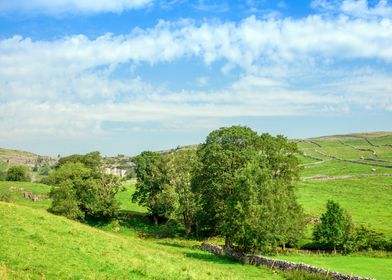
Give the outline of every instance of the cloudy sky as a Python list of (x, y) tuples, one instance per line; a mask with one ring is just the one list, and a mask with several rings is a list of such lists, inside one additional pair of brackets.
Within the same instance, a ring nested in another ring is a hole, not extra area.
[(247, 125), (259, 132), (284, 135), (293, 138), (366, 131), (392, 131), (392, 2), (385, 0), (335, 0), (249, 1), (123, 0), (14, 0), (0, 2), (0, 147), (22, 149), (49, 155), (80, 153), (98, 150), (105, 155), (127, 154), (134, 155), (144, 150), (155, 150), (202, 142), (212, 129), (235, 124)]

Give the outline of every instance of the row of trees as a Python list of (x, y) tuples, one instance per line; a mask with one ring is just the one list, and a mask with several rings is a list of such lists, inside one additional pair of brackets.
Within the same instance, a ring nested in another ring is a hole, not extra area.
[(274, 137), (268, 134), (259, 135), (248, 127), (233, 126), (228, 128), (222, 128), (211, 132), (197, 150), (190, 149), (180, 150), (167, 155), (150, 152), (144, 152), (135, 158), (137, 182), (133, 200), (146, 207), (156, 223), (160, 220), (175, 220), (182, 223), (187, 234), (194, 232), (198, 235), (205, 236), (221, 235), (225, 237), (226, 245), (249, 251), (261, 250), (274, 246), (294, 243), (302, 236), (304, 224), (302, 210), (296, 200), (294, 192), (294, 183), (298, 178), (299, 167), (296, 155), (298, 151), (296, 144), (288, 141), (284, 136)]

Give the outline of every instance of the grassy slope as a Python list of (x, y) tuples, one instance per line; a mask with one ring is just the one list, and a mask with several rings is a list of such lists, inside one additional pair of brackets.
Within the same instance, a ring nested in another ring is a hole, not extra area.
[[(280, 278), (267, 271), (235, 264), (227, 260), (218, 258), (191, 248), (195, 242), (178, 239), (153, 239), (143, 240), (136, 237), (138, 232), (154, 233), (156, 229), (136, 219), (129, 219), (129, 223), (120, 225), (121, 229), (116, 234), (112, 231), (114, 224), (100, 225), (107, 233), (54, 216), (41, 211), (49, 206), (49, 200), (34, 203), (15, 194), (15, 203), (37, 208), (39, 211), (18, 206), (5, 215), (1, 212), (0, 234), (6, 238), (7, 242), (0, 244), (0, 280), (6, 273), (12, 277), (14, 270), (18, 278), (39, 278), (42, 271), (49, 276), (78, 279), (81, 275), (93, 278), (116, 277), (135, 278), (187, 278), (246, 278), (258, 276), (267, 279)], [(298, 197), (308, 216), (318, 217), (324, 210), (325, 204), (329, 198), (337, 201), (352, 214), (355, 222), (370, 224), (375, 229), (392, 237), (392, 177), (354, 177), (361, 174), (381, 174), (392, 173), (392, 169), (362, 165), (332, 160), (317, 153), (315, 150), (347, 159), (360, 160), (360, 156), (392, 161), (392, 148), (384, 145), (392, 143), (392, 134), (366, 135), (377, 147), (372, 146), (362, 138), (346, 136), (314, 139), (321, 147), (309, 142), (299, 142), (300, 148), (307, 153), (328, 160), (321, 163), (303, 156), (304, 169), (301, 175), (307, 177), (318, 175), (340, 176), (349, 175), (354, 178), (336, 178), (332, 180), (302, 180), (298, 185)], [(392, 266), (390, 258), (373, 258), (362, 256), (319, 256), (298, 255), (282, 257), (344, 272), (386, 279)], [(126, 190), (118, 195), (123, 210), (137, 214), (144, 213), (145, 209), (129, 201), (134, 189), (131, 183)], [(28, 183), (0, 182), (0, 192), (5, 191), (11, 186), (21, 187), (36, 194), (46, 194), (50, 188), (44, 185)], [(360, 148), (376, 150), (378, 158), (368, 151), (359, 151), (341, 142)], [(55, 261), (68, 253), (70, 257), (65, 262)], [(162, 255), (162, 260), (156, 261), (152, 259), (154, 254)], [(62, 247), (57, 243), (61, 235)], [(5, 233), (5, 223), (10, 226)], [(6, 210), (14, 207), (7, 204)], [(23, 221), (15, 225), (14, 221)], [(161, 274), (162, 266), (166, 270)], [(109, 244), (102, 248), (101, 244)]]
[(248, 279), (257, 277), (263, 279), (282, 279), (280, 275), (274, 274), (271, 270), (242, 265), (223, 258), (216, 257), (202, 251), (184, 246), (177, 240), (161, 240), (157, 242), (106, 232), (59, 217), (52, 215), (41, 210), (18, 205), (0, 202), (0, 233), (2, 237), (0, 244), (0, 273), (8, 274), (8, 278), (22, 278), (41, 279), (43, 274), (48, 279), (105, 279), (110, 278), (135, 279)]

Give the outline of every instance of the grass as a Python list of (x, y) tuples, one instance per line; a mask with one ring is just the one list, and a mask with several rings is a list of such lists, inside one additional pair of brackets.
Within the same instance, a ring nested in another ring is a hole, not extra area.
[(342, 180), (310, 181), (300, 182), (298, 188), (298, 195), (299, 203), (303, 206), (307, 216), (318, 217), (325, 211), (325, 205), (328, 200), (333, 200), (338, 202), (353, 216), (353, 221), (357, 224), (367, 224), (371, 226), (376, 230), (382, 232), (392, 238), (392, 198), (391, 177), (377, 177), (377, 179), (368, 177), (366, 178), (355, 178)]
[(135, 203), (132, 203), (132, 196), (135, 191), (135, 181), (130, 181), (132, 182), (127, 182), (124, 186), (124, 190), (118, 193), (116, 197), (120, 203), (121, 207), (121, 210), (127, 212), (131, 212), (135, 213), (140, 214), (146, 213), (146, 208)]
[(0, 202), (0, 230), (2, 238), (0, 245), (0, 272), (9, 278), (26, 279), (79, 279), (249, 279), (253, 278), (268, 279), (283, 279), (282, 275), (274, 273), (268, 269), (239, 264), (228, 259), (214, 256), (210, 254), (188, 246), (187, 241), (164, 239), (157, 241), (138, 239), (134, 237), (111, 233), (100, 230), (47, 213), (41, 210), (7, 203)]
[[(121, 205), (121, 212), (127, 212), (139, 217), (120, 217), (110, 223), (85, 225), (52, 215), (45, 211), (50, 205), (50, 199), (33, 202), (22, 197), (20, 190), (12, 190), (13, 201), (16, 205), (0, 202), (0, 279), (41, 279), (43, 274), (48, 279), (168, 279), (249, 279), (258, 277), (262, 279), (308, 279), (306, 275), (302, 278), (297, 275), (277, 274), (268, 269), (245, 266), (224, 258), (217, 257), (194, 248), (200, 242), (182, 238), (181, 229), (163, 225), (155, 226), (147, 219), (140, 218), (147, 210), (132, 202), (131, 197), (135, 190), (134, 182), (130, 182), (125, 185), (125, 190), (116, 195)], [(337, 136), (312, 139), (322, 147), (307, 141), (299, 141), (298, 146), (306, 153), (327, 161), (321, 162), (301, 156), (300, 159), (304, 164), (301, 176), (309, 179), (298, 182), (297, 196), (307, 216), (318, 217), (325, 211), (325, 205), (328, 199), (335, 200), (351, 213), (355, 224), (366, 224), (392, 238), (392, 177), (358, 177), (364, 174), (392, 174), (392, 169), (351, 163), (331, 159), (327, 156), (320, 155), (317, 151), (347, 159), (364, 161), (361, 157), (392, 161), (392, 148), (384, 145), (392, 143), (392, 133), (355, 135), (368, 138), (379, 147), (371, 146), (365, 139), (351, 136)], [(392, 258), (388, 255), (378, 258), (362, 255), (283, 255), (278, 258), (306, 263), (349, 274), (375, 277), (382, 280), (392, 275)], [(41, 184), (22, 182), (0, 182), (0, 193), (9, 192), (11, 187), (21, 188), (35, 194), (46, 195), (51, 187)], [(352, 177), (336, 177), (332, 180), (312, 180), (308, 177), (316, 175), (341, 176), (347, 175)], [(360, 151), (341, 142), (360, 148), (376, 150), (378, 158), (368, 151)], [(151, 237), (142, 239), (137, 236), (142, 233)], [(157, 234), (172, 238), (153, 238)], [(311, 236), (311, 226), (306, 235)]]
[(279, 255), (277, 258), (295, 262), (301, 262), (333, 271), (338, 271), (347, 274), (359, 275), (363, 277), (370, 277), (375, 278), (378, 280), (389, 280), (392, 274), (392, 258), (375, 258), (358, 255), (350, 255), (346, 256), (338, 255)]
[[(22, 192), (27, 191), (25, 192), (30, 192), (36, 195), (48, 195), (49, 191), (50, 191), (50, 187), (44, 184), (35, 183), (27, 182), (14, 182), (0, 181), (0, 194), (6, 192), (10, 193), (11, 197), (11, 201), (21, 205), (29, 206), (29, 207), (42, 209), (44, 210), (48, 209), (51, 203), (50, 199), (41, 199), (38, 201), (34, 202), (22, 196)], [(11, 189), (16, 188), (18, 189)]]

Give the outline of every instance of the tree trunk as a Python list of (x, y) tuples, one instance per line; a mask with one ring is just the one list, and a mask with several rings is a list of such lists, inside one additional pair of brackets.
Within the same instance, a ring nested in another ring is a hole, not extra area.
[(225, 247), (228, 248), (232, 248), (232, 242), (226, 235), (225, 240)]
[(186, 236), (188, 236), (191, 231), (191, 225), (186, 225), (185, 230)]
[(153, 217), (154, 223), (156, 225), (158, 225), (158, 218), (155, 214)]

